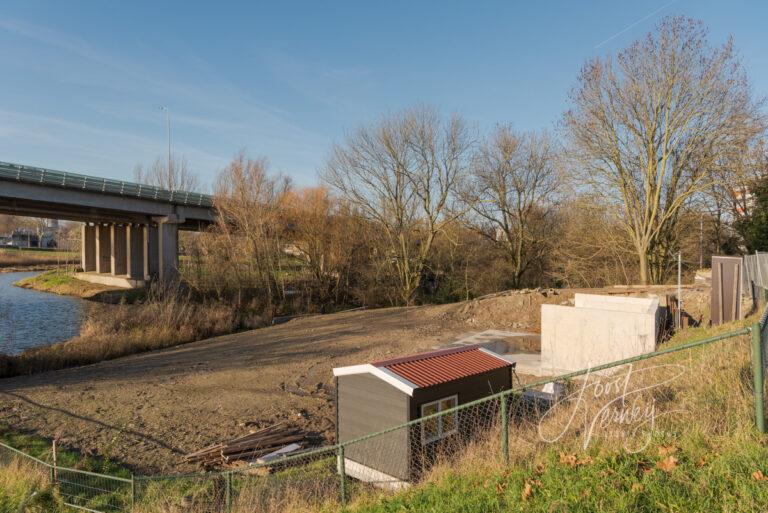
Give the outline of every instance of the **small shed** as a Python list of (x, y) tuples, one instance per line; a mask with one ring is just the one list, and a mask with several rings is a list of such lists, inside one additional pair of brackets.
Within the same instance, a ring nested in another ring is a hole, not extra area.
[[(509, 389), (512, 383), (512, 363), (501, 356), (478, 345), (445, 349), (399, 358), (333, 369), (336, 380), (337, 441), (344, 442), (394, 427)], [(417, 479), (441, 448), (453, 441), (470, 439), (483, 422), (493, 422), (499, 415), (485, 408), (486, 419), (480, 419), (475, 410), (445, 415), (430, 422), (416, 423), (345, 447), (345, 471), (349, 476), (384, 487), (397, 488)]]

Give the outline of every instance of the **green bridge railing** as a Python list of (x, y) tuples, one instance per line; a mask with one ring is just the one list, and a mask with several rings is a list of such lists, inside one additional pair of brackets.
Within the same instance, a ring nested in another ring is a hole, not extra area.
[(209, 208), (213, 206), (213, 197), (205, 194), (185, 191), (173, 191), (153, 186), (54, 170), (4, 162), (0, 162), (0, 180), (6, 180), (93, 192), (130, 197), (182, 205), (205, 207)]

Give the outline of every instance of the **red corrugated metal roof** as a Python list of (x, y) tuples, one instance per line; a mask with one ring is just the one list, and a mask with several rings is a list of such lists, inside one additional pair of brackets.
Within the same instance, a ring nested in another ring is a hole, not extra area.
[(384, 368), (406, 379), (419, 387), (426, 387), (510, 366), (510, 362), (481, 350), (479, 346), (469, 346), (441, 350), (373, 363), (377, 367)]

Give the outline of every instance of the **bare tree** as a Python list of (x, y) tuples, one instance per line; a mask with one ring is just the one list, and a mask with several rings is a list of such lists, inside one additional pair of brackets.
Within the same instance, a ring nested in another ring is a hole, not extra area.
[(554, 217), (554, 208), (560, 183), (555, 144), (547, 133), (531, 133), (517, 134), (507, 125), (498, 128), (489, 141), (483, 145), (473, 163), (470, 176), (462, 190), (461, 197), (471, 213), (470, 222), (479, 232), (503, 249), (512, 267), (511, 285), (516, 288), (521, 286), (523, 277), (531, 264), (543, 260), (552, 245), (552, 232)]
[(13, 230), (24, 225), (23, 219), (16, 216), (0, 214), (0, 235), (10, 234)]
[[(290, 194), (288, 213), (291, 245), (295, 255), (305, 264), (307, 277), (308, 301), (316, 300), (319, 307), (324, 310), (334, 305), (343, 304), (350, 300), (352, 289), (365, 269), (370, 249), (367, 243), (367, 232), (368, 223), (353, 214), (345, 203), (339, 200), (324, 187), (313, 187), (296, 190)], [(311, 308), (317, 305), (306, 305)]]
[(559, 219), (556, 239), (558, 243), (553, 247), (550, 274), (556, 285), (571, 287), (598, 287), (616, 284), (631, 284), (637, 273), (637, 264), (632, 244), (625, 230), (621, 228), (619, 220), (613, 211), (606, 210), (603, 204), (591, 194), (584, 193), (573, 195), (558, 205)]
[(428, 108), (416, 108), (395, 115), (369, 127), (362, 128), (347, 138), (346, 143), (334, 146), (324, 174), (324, 180), (333, 187), (381, 230), (388, 252), (384, 257), (393, 263), (399, 284), (401, 300), (407, 304), (411, 303), (420, 284), (425, 263), (431, 251), (436, 237), (454, 217), (450, 213), (449, 203), (457, 185), (468, 167), (472, 142), (468, 128), (460, 117), (454, 116), (444, 121), (435, 110)]
[(210, 260), (209, 264), (220, 275), (228, 275), (227, 284), (222, 280), (221, 287), (229, 286), (235, 290), (237, 304), (246, 298), (244, 294), (257, 294), (267, 308), (273, 307), (275, 301), (285, 297), (281, 260), (285, 243), (285, 204), (291, 182), (283, 176), (269, 174), (266, 159), (252, 160), (239, 153), (219, 175), (214, 196), (214, 203), (218, 213), (216, 224), (207, 240), (203, 240), (203, 251)]
[(564, 117), (572, 155), (582, 183), (592, 185), (609, 205), (619, 211), (623, 228), (629, 235), (638, 258), (640, 279), (643, 284), (660, 281), (666, 264), (663, 255), (672, 253), (669, 244), (682, 208), (695, 196), (709, 188), (718, 163), (743, 150), (762, 129), (762, 119), (758, 104), (752, 100), (748, 81), (730, 40), (720, 48), (711, 48), (707, 41), (707, 30), (700, 22), (682, 18), (667, 18), (660, 23), (655, 32), (631, 45), (615, 58), (595, 59), (584, 67), (571, 97), (573, 107)]
[(152, 165), (146, 169), (140, 164), (135, 166), (134, 171), (134, 179), (136, 182), (161, 188), (171, 191), (182, 191), (195, 192), (199, 190), (200, 184), (199, 180), (196, 174), (189, 170), (188, 164), (185, 158), (171, 160), (169, 170), (169, 162), (164, 158), (158, 157)]

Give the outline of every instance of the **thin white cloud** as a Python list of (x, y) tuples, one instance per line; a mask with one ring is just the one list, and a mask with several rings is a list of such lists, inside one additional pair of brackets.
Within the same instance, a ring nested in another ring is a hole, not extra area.
[[(55, 60), (49, 65), (65, 67), (74, 71), (61, 70), (55, 79), (67, 84), (86, 87), (100, 94), (71, 99), (87, 112), (113, 117), (98, 125), (132, 123), (146, 124), (150, 132), (160, 125), (160, 117), (155, 109), (160, 103), (170, 104), (174, 126), (187, 126), (198, 140), (230, 140), (232, 145), (225, 150), (229, 156), (242, 147), (249, 147), (261, 154), (266, 154), (275, 162), (298, 162), (311, 160), (329, 142), (326, 137), (310, 131), (291, 121), (291, 114), (262, 104), (241, 87), (214, 72), (212, 67), (195, 57), (190, 57), (193, 81), (181, 76), (170, 77), (167, 70), (179, 66), (168, 66), (156, 71), (114, 55), (108, 55), (85, 40), (44, 27), (0, 15), (0, 30), (53, 48), (67, 59)], [(0, 98), (0, 109), (8, 109), (0, 114), (7, 118), (13, 114), (19, 128), (5, 140), (6, 144), (31, 133), (38, 134), (32, 139), (39, 144), (57, 148), (62, 151), (86, 153), (98, 158), (99, 162), (116, 161), (127, 156), (131, 161), (121, 163), (123, 168), (132, 167), (136, 162), (137, 156), (150, 151), (155, 155), (163, 151), (156, 142), (127, 131), (108, 130), (55, 115), (49, 117), (17, 112)], [(174, 138), (175, 152), (184, 153), (191, 164), (210, 173), (222, 166), (222, 157), (190, 146)], [(84, 73), (66, 60), (74, 57), (85, 62)], [(283, 169), (290, 173), (308, 173), (307, 169)], [(101, 141), (97, 148), (93, 140)]]
[[(5, 110), (0, 110), (0, 126), (14, 126), (16, 135), (41, 142), (58, 149), (65, 153), (81, 157), (93, 157), (102, 162), (107, 162), (113, 165), (108, 169), (66, 169), (69, 171), (91, 173), (96, 172), (113, 177), (125, 177), (137, 162), (151, 159), (165, 151), (163, 141), (153, 140), (120, 130), (106, 129), (64, 119), (29, 114)], [(195, 171), (215, 170), (226, 164), (228, 157), (209, 153), (182, 144), (177, 146), (175, 151), (186, 156), (189, 161), (196, 167)], [(11, 141), (0, 141), (0, 150), (5, 154), (12, 153)], [(37, 162), (21, 162), (33, 165)], [(73, 144), (72, 140), (79, 141)], [(8, 143), (9, 147), (3, 148)]]
[(677, 2), (677, 0), (672, 0), (672, 1), (655, 10), (649, 14), (638, 20), (632, 23), (620, 31), (594, 46), (594, 49), (597, 49), (609, 42), (625, 33), (641, 23), (651, 18), (662, 11), (666, 9)]

